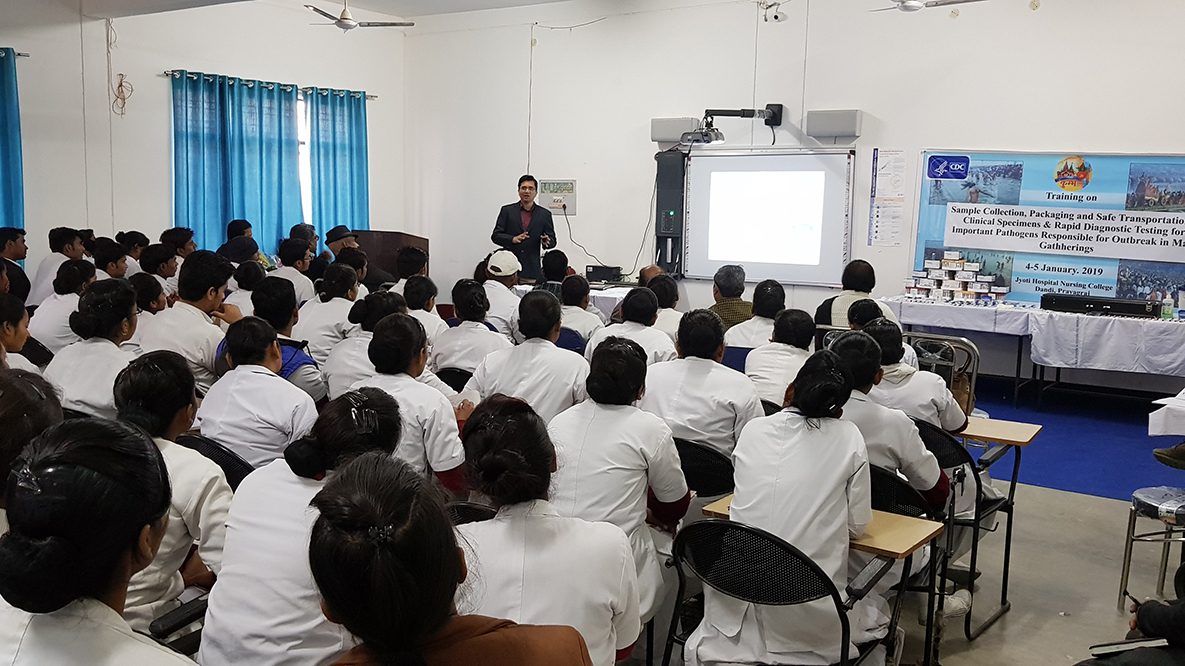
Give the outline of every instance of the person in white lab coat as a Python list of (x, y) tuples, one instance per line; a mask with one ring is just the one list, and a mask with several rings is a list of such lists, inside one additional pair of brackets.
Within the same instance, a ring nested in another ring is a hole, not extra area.
[(662, 565), (670, 553), (671, 535), (687, 511), (691, 499), (671, 430), (661, 419), (632, 405), (644, 394), (647, 370), (645, 352), (633, 340), (613, 337), (606, 340), (595, 353), (587, 382), (590, 399), (552, 418), (548, 430), (556, 450), (556, 469), (552, 502), (562, 515), (612, 523), (628, 534), (637, 571), (640, 614), (644, 622), (652, 618), (666, 597), (675, 593), (673, 572)]
[(135, 335), (138, 321), (138, 310), (135, 291), (126, 280), (112, 279), (95, 282), (84, 291), (80, 299), (78, 311), (70, 316), (71, 329), (82, 339), (58, 352), (46, 367), (44, 375), (61, 393), (63, 407), (103, 418), (116, 418), (113, 389), (116, 376), (136, 357), (138, 349), (120, 347)]
[(41, 370), (18, 352), (23, 349), (29, 338), (29, 316), (23, 302), (14, 295), (0, 292), (0, 359), (3, 359), (4, 367), (15, 369), (19, 369), (41, 374)]
[(430, 368), (435, 372), (448, 368), (456, 368), (472, 373), (488, 354), (501, 349), (508, 349), (513, 345), (506, 336), (490, 329), (485, 323), (490, 304), (485, 289), (476, 280), (462, 279), (455, 284), (451, 294), (456, 315), (460, 321), (458, 325), (440, 333), (431, 351)]
[(311, 280), (305, 275), (313, 258), (308, 241), (298, 238), (290, 238), (283, 241), (279, 246), (278, 255), (281, 266), (270, 273), (276, 277), (280, 277), (293, 283), (297, 298), (298, 305), (310, 300), (316, 296), (315, 288)]
[(326, 619), (321, 610), (321, 599), (312, 578), (306, 545), (317, 513), (309, 508), (310, 501), (350, 459), (371, 451), (389, 457), (395, 449), (400, 433), (399, 406), (379, 389), (361, 389), (328, 402), (309, 436), (293, 444), (284, 456), (249, 475), (236, 490), (226, 522), (226, 538), (222, 554), (222, 569), (210, 595), (198, 660), (202, 664), (270, 664), (278, 666), (332, 663), (355, 643), (347, 631)]
[(152, 562), (164, 535), (171, 495), (168, 473), (161, 453), (148, 436), (136, 427), (104, 419), (76, 419), (49, 428), (26, 447), (9, 483), (6, 508), (10, 527), (0, 546), (0, 663), (22, 666), (49, 664), (92, 664), (100, 666), (122, 666), (130, 664), (193, 664), (190, 660), (134, 631), (122, 618), (129, 579)]
[(767, 343), (772, 339), (776, 315), (785, 309), (785, 290), (776, 280), (767, 280), (760, 282), (753, 290), (753, 317), (729, 328), (725, 334), (725, 345), (730, 347), (754, 349)]
[[(860, 536), (872, 518), (868, 457), (857, 426), (839, 419), (852, 391), (852, 381), (833, 352), (819, 351), (806, 362), (787, 393), (788, 409), (755, 421), (745, 429), (733, 455), (736, 485), (730, 519), (767, 531), (795, 546), (820, 567), (840, 591), (846, 588), (850, 538)], [(704, 619), (685, 644), (685, 659), (690, 666), (722, 662), (776, 664), (830, 664), (840, 661), (840, 623), (830, 598), (786, 607), (759, 606), (725, 596), (706, 586)], [(888, 624), (872, 604), (860, 603), (849, 614), (853, 627), (852, 642), (858, 644), (884, 634)], [(848, 655), (857, 655), (855, 645), (848, 645)], [(878, 629), (873, 632), (855, 630), (872, 626)]]
[(95, 240), (93, 251), (96, 269), (96, 280), (115, 279), (120, 279), (125, 277), (127, 270), (127, 252), (123, 245), (110, 238), (100, 237)]
[(452, 405), (441, 392), (418, 381), (427, 364), (426, 335), (419, 321), (406, 314), (391, 314), (376, 324), (373, 337), (368, 347), (368, 355), (378, 374), (355, 383), (351, 388), (377, 387), (391, 394), (399, 404), (402, 423), (400, 443), (395, 454), (422, 474), (434, 473), (446, 488), (456, 493), (463, 493), (466, 488), (463, 465), (464, 454)]
[(252, 291), (267, 277), (267, 273), (261, 264), (255, 261), (246, 261), (239, 264), (236, 268), (233, 276), (237, 289), (225, 298), (225, 303), (238, 307), (243, 316), (251, 316), (255, 313), (252, 301)]
[(600, 317), (588, 311), (590, 294), (590, 285), (584, 276), (576, 275), (566, 276), (561, 283), (560, 290), (560, 296), (562, 301), (561, 326), (577, 332), (586, 343), (598, 329), (604, 328), (604, 324)]
[(810, 348), (815, 336), (815, 326), (809, 314), (802, 310), (786, 309), (778, 313), (774, 320), (774, 328), (770, 341), (753, 349), (746, 358), (745, 373), (753, 382), (761, 400), (780, 406), (784, 404), (785, 392), (811, 353)]
[(236, 306), (224, 304), (226, 285), (234, 270), (227, 259), (207, 250), (191, 253), (180, 271), (178, 290), (179, 300), (170, 307), (154, 316), (138, 337), (143, 351), (172, 350), (185, 357), (197, 381), (199, 393), (206, 393), (217, 378), (217, 349), (224, 335), (216, 321), (232, 324), (243, 317)]
[(139, 261), (144, 249), (150, 245), (150, 241), (146, 235), (139, 231), (133, 230), (129, 231), (116, 233), (115, 238), (116, 242), (123, 246), (127, 254), (127, 268), (124, 277), (128, 278), (143, 271)]
[(870, 393), (871, 398), (882, 405), (903, 411), (910, 417), (925, 421), (953, 433), (961, 432), (968, 425), (967, 417), (941, 377), (934, 373), (918, 370), (902, 361), (904, 350), (901, 331), (897, 324), (886, 319), (878, 319), (864, 326), (862, 330), (876, 340), (882, 351), (883, 379)]
[(59, 265), (58, 272), (52, 283), (53, 294), (43, 300), (30, 319), (29, 326), (29, 334), (54, 354), (63, 348), (81, 339), (71, 329), (69, 323), (70, 315), (78, 309), (78, 304), (81, 293), (95, 280), (95, 266), (86, 260), (66, 260)]
[[(299, 316), (294, 288), (291, 282), (278, 277), (266, 277), (252, 289), (252, 308), (256, 316), (269, 323), (276, 331), (282, 359), (281, 369), (277, 374), (305, 392), (319, 405), (327, 398), (327, 386), (319, 366), (307, 350), (307, 342), (293, 338), (293, 330)], [(220, 359), (225, 357), (224, 344), (219, 351)]]
[(621, 324), (612, 324), (596, 331), (586, 346), (585, 357), (590, 360), (597, 346), (608, 337), (615, 336), (634, 340), (646, 351), (648, 364), (654, 364), (674, 359), (678, 356), (675, 345), (666, 334), (653, 327), (658, 314), (658, 302), (654, 293), (645, 287), (639, 287), (630, 290), (623, 300), (621, 309), (624, 320)]
[(699, 309), (686, 313), (681, 321), (678, 338), (679, 359), (653, 365), (648, 369), (646, 392), (638, 403), (639, 407), (662, 418), (677, 438), (689, 440), (710, 446), (730, 456), (744, 427), (752, 420), (763, 416), (764, 412), (752, 381), (745, 375), (723, 365), (723, 322), (711, 310)]
[(159, 243), (148, 246), (141, 255), (140, 264), (143, 272), (150, 274), (159, 282), (172, 303), (176, 298), (177, 290), (177, 281), (176, 277), (178, 270), (176, 250), (170, 245)]
[[(462, 541), (471, 549), (466, 558), (471, 568), (470, 584), (458, 596), (464, 612), (507, 618), (516, 622), (571, 625), (583, 635), (594, 664), (610, 666), (627, 655), (640, 632), (638, 581), (630, 543), (620, 527), (567, 515), (547, 500), (557, 459), (543, 419), (524, 401), (498, 394), (486, 399), (467, 422), (463, 433), (468, 473), (477, 491), (499, 510), (494, 519), (459, 526)], [(549, 292), (533, 292), (553, 298)]]
[[(0, 403), (0, 422), (6, 425), (0, 429), (0, 471), (7, 477), (15, 460), (19, 457), (23, 448), (34, 438), (47, 428), (63, 421), (63, 413), (56, 390), (42, 376), (28, 371), (0, 368), (0, 395), (4, 396)], [(0, 506), (0, 537), (8, 531), (8, 524), (3, 506)]]
[(319, 284), (319, 293), (316, 297), (305, 302), (300, 308), (300, 313), (292, 333), (294, 338), (307, 341), (309, 354), (320, 364), (324, 363), (333, 347), (351, 334), (356, 325), (348, 321), (348, 315), (357, 297), (357, 274), (351, 267), (338, 264), (327, 267)]
[(559, 301), (550, 291), (531, 291), (520, 300), (518, 326), (525, 340), (521, 345), (489, 354), (478, 366), (466, 386), (466, 390), (473, 390), (484, 399), (494, 394), (503, 394), (525, 400), (545, 422), (564, 410), (586, 399), (585, 383), (589, 369), (587, 361), (577, 353), (554, 346), (560, 335), (561, 309)]
[[(196, 415), (196, 385), (184, 359), (173, 351), (159, 351), (143, 355), (129, 364), (115, 380), (114, 393), (119, 420), (141, 426), (152, 436), (164, 458), (172, 488), (172, 495), (165, 534), (155, 558), (149, 566), (132, 577), (123, 616), (136, 631), (146, 632), (151, 621), (180, 606), (179, 596), (189, 584), (209, 584), (200, 577), (212, 579), (220, 570), (226, 518), (233, 494), (220, 467), (196, 451), (175, 443), (175, 439), (189, 430)], [(191, 559), (190, 552), (196, 542), (198, 549)]]
[(128, 283), (134, 288), (136, 296), (136, 304), (140, 311), (139, 315), (142, 323), (145, 318), (154, 316), (168, 307), (168, 301), (163, 289), (153, 276), (141, 271), (127, 279)]
[(55, 293), (53, 283), (58, 274), (59, 267), (66, 262), (72, 260), (83, 260), (84, 250), (78, 230), (66, 227), (56, 227), (49, 231), (48, 242), (51, 253), (42, 260), (38, 267), (31, 285), (31, 291), (25, 303), (29, 306), (38, 306)]
[[(860, 299), (852, 303), (849, 307), (847, 317), (848, 324), (851, 330), (860, 331), (866, 325), (874, 320), (884, 318), (880, 304), (872, 299)], [(920, 369), (917, 354), (911, 345), (903, 344), (903, 355), (900, 361), (916, 369)]]
[(678, 326), (683, 313), (675, 309), (679, 299), (678, 287), (674, 279), (668, 275), (660, 274), (651, 279), (645, 286), (653, 291), (658, 301), (659, 308), (654, 328), (667, 334), (673, 342), (677, 339)]
[(508, 250), (498, 250), (491, 255), (487, 263), (487, 278), (483, 284), (489, 303), (487, 321), (494, 326), (497, 331), (511, 340), (515, 338), (511, 323), (518, 306), (519, 297), (512, 288), (518, 284), (519, 274), (522, 268), (517, 257)]
[(317, 418), (317, 408), (309, 395), (278, 375), (283, 362), (275, 331), (266, 321), (256, 317), (247, 317), (231, 325), (226, 334), (226, 352), (232, 369), (216, 381), (198, 408), (196, 424), (203, 436), (213, 439), (233, 451), (254, 467), (258, 468), (284, 455), (285, 448), (309, 432)]
[(437, 286), (431, 279), (425, 276), (416, 275), (407, 279), (404, 287), (403, 294), (407, 306), (408, 314), (419, 320), (424, 327), (427, 336), (430, 353), (432, 348), (440, 334), (450, 329), (448, 325), (435, 311), (438, 292)]

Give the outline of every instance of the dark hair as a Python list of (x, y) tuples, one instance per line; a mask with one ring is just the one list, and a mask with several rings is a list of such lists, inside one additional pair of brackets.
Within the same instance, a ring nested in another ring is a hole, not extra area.
[(877, 302), (871, 299), (860, 299), (853, 302), (849, 307), (847, 313), (848, 324), (851, 326), (863, 326), (875, 319), (883, 318), (884, 315)]
[(423, 326), (417, 319), (406, 314), (397, 313), (389, 315), (383, 319), (375, 326), (374, 335), (368, 347), (368, 357), (379, 374), (397, 374), (407, 372), (415, 358), (426, 346), (426, 335)]
[(403, 294), (408, 308), (412, 310), (427, 310), (428, 303), (438, 296), (438, 290), (434, 282), (425, 276), (414, 275), (408, 278), (403, 290)]
[(146, 353), (133, 360), (117, 375), (114, 385), (114, 400), (119, 420), (137, 425), (155, 437), (163, 437), (176, 416), (181, 410), (195, 404), (196, 384), (194, 377), (185, 360), (179, 353), (163, 350)]
[(533, 176), (528, 174), (525, 174), (518, 179), (518, 186), (521, 187), (523, 183), (529, 181), (535, 184), (536, 188), (538, 188), (538, 183), (537, 179)]
[(794, 309), (787, 309), (778, 313), (774, 320), (773, 341), (784, 344), (788, 344), (808, 351), (815, 336), (815, 324), (810, 314), (802, 310)]
[(28, 443), (45, 429), (64, 420), (59, 397), (53, 386), (40, 375), (22, 370), (0, 368), (0, 423), (5, 424), (0, 430), (0, 474), (7, 478), (13, 462)]
[(319, 512), (310, 536), (309, 564), (315, 582), (329, 612), (385, 664), (396, 666), (423, 666), (417, 647), (442, 628), (452, 615), (456, 591), (464, 576), (463, 560), (459, 554), (456, 534), (434, 482), (387, 454), (372, 451), (353, 460), (329, 479), (310, 504)]
[(724, 330), (723, 323), (719, 316), (707, 309), (696, 309), (686, 313), (681, 317), (677, 332), (677, 339), (681, 356), (714, 359), (717, 352), (723, 343), (724, 337)]
[(395, 292), (385, 291), (377, 291), (369, 294), (364, 298), (355, 302), (348, 314), (348, 321), (355, 324), (359, 324), (363, 331), (372, 332), (381, 320), (392, 314), (406, 314), (408, 309), (406, 305), (404, 297)]
[(354, 391), (350, 391), (328, 402), (322, 409), (309, 435), (291, 444), (285, 451), (285, 459), (293, 473), (303, 478), (320, 479), (330, 470), (336, 469), (355, 457), (371, 451), (378, 451), (388, 455), (393, 453), (400, 438), (402, 425), (397, 401), (382, 389), (366, 387)]
[(233, 276), (239, 288), (247, 291), (251, 291), (263, 280), (268, 276), (262, 265), (255, 261), (243, 261), (235, 270)]
[(229, 260), (211, 251), (200, 250), (194, 252), (186, 258), (179, 271), (178, 286), (178, 296), (184, 301), (198, 301), (205, 297), (210, 290), (217, 290), (226, 286), (234, 271), (234, 267)]
[(861, 331), (872, 337), (877, 343), (881, 350), (881, 365), (891, 365), (900, 362), (904, 355), (904, 346), (901, 328), (894, 322), (886, 318), (878, 318), (864, 325)]
[(484, 282), (488, 276), (488, 262), (493, 253), (492, 252), (488, 254), (480, 261), (476, 264), (473, 275), (473, 279), (478, 282)]
[(169, 244), (160, 243), (150, 245), (143, 251), (139, 260), (142, 271), (152, 274), (156, 274), (162, 266), (168, 263), (168, 261), (176, 256), (176, 248)]
[(90, 254), (94, 246), (95, 234), (93, 229), (78, 229), (79, 238), (86, 252)]
[(256, 259), (260, 251), (258, 243), (252, 238), (247, 236), (238, 236), (227, 241), (218, 248), (216, 252), (220, 255), (225, 257), (234, 264), (239, 264), (254, 260)]
[(645, 351), (636, 341), (615, 336), (609, 336), (600, 343), (594, 351), (586, 384), (589, 397), (599, 404), (620, 405), (631, 405), (638, 397), (645, 384), (647, 365), (647, 356)]
[(368, 258), (366, 253), (361, 248), (353, 247), (346, 247), (336, 253), (334, 263), (344, 264), (349, 266), (359, 273), (366, 269), (368, 264)]
[(557, 249), (553, 249), (544, 254), (541, 262), (543, 275), (547, 281), (562, 282), (565, 278), (569, 265), (569, 261), (567, 255), (561, 250)]
[(590, 294), (590, 285), (585, 277), (578, 275), (571, 275), (563, 279), (561, 286), (562, 304), (569, 306), (580, 306), (584, 298)]
[(158, 300), (163, 293), (163, 288), (155, 277), (147, 273), (139, 272), (126, 279), (134, 290), (136, 295), (135, 299), (136, 305), (142, 312), (151, 312), (153, 304)]
[(142, 529), (161, 520), (170, 506), (171, 494), (168, 473), (161, 452), (149, 437), (136, 427), (104, 419), (74, 419), (47, 429), (26, 447), (8, 478), (5, 498), (10, 531), (0, 538), (0, 595), (11, 605), (31, 613), (50, 613), (81, 597), (98, 597), (108, 590), (120, 558), (137, 543)]
[(242, 319), (229, 326), (225, 335), (225, 350), (234, 366), (260, 364), (266, 359), (268, 351), (277, 339), (276, 331), (268, 322), (258, 317), (253, 316)]
[(248, 230), (252, 228), (252, 226), (250, 222), (244, 219), (234, 219), (227, 223), (227, 240), (237, 237), (244, 236)]
[(829, 350), (821, 350), (810, 356), (806, 361), (793, 382), (794, 394), (791, 406), (797, 408), (805, 417), (813, 419), (829, 417), (836, 417), (836, 411), (840, 409), (850, 397), (853, 385), (851, 376), (843, 366), (838, 355)]
[(96, 274), (95, 265), (83, 259), (76, 260), (67, 260), (60, 265), (52, 284), (55, 294), (63, 295), (80, 292)]
[(645, 286), (655, 294), (660, 309), (673, 308), (678, 301), (678, 288), (674, 279), (671, 276), (664, 274), (653, 277)]
[(181, 249), (191, 241), (194, 237), (194, 232), (191, 228), (175, 227), (163, 231), (160, 235), (159, 239), (161, 243), (172, 245), (176, 252)]
[(119, 262), (119, 260), (127, 256), (127, 249), (121, 244), (107, 237), (100, 237), (95, 240), (94, 248), (92, 252), (95, 262), (96, 267), (100, 269), (106, 270), (108, 266)]
[(418, 274), (427, 265), (429, 258), (427, 253), (420, 248), (408, 246), (404, 246), (398, 250), (395, 259), (397, 274), (400, 279), (406, 279)]
[(253, 315), (267, 322), (277, 331), (285, 330), (292, 322), (293, 314), (296, 309), (296, 301), (295, 288), (292, 282), (281, 277), (269, 276), (259, 282), (252, 291), (251, 299), (253, 310)]
[(16, 242), (25, 236), (26, 232), (23, 228), (9, 227), (0, 227), (0, 251), (10, 242)]
[(648, 326), (652, 325), (656, 320), (658, 309), (657, 297), (648, 287), (635, 287), (628, 292), (621, 303), (623, 321), (639, 323)]
[(869, 262), (857, 259), (849, 262), (842, 273), (841, 282), (843, 289), (848, 290), (869, 293), (875, 288), (875, 271)]
[(115, 241), (124, 246), (125, 250), (129, 253), (136, 247), (145, 248), (150, 244), (149, 238), (143, 232), (132, 230), (134, 231), (118, 232), (115, 236)]
[(289, 239), (297, 239), (305, 241), (305, 246), (308, 250), (309, 243), (315, 239), (318, 235), (314, 226), (310, 224), (303, 223), (299, 223), (290, 227), (289, 235)]
[(296, 263), (305, 260), (306, 254), (310, 253), (309, 243), (303, 239), (293, 238), (282, 241), (279, 247), (278, 256), (280, 261), (283, 266), (294, 267)]
[(468, 279), (461, 279), (454, 286), (451, 293), (456, 316), (462, 321), (481, 322), (485, 320), (490, 304), (484, 288), (479, 281)]
[(69, 327), (77, 335), (85, 340), (100, 337), (110, 339), (114, 338), (121, 323), (135, 316), (136, 304), (136, 292), (128, 281), (121, 279), (112, 279), (92, 283), (81, 294), (77, 310), (69, 315)]
[(351, 290), (357, 287), (358, 281), (356, 272), (351, 266), (332, 264), (325, 269), (323, 276), (319, 281), (318, 292), (320, 301), (325, 303), (335, 298), (346, 298)]
[(55, 227), (50, 230), (48, 234), (48, 243), (51, 251), (60, 253), (68, 245), (72, 244), (77, 239), (81, 239), (77, 229), (66, 227)]
[(857, 388), (869, 386), (874, 383), (876, 374), (881, 368), (881, 349), (874, 339), (869, 335), (859, 331), (850, 331), (841, 334), (837, 340), (829, 347), (840, 359), (841, 363), (851, 376), (853, 384)]
[(777, 313), (785, 308), (785, 292), (783, 286), (775, 280), (764, 280), (755, 287), (753, 295), (753, 312), (755, 316), (773, 319)]
[(561, 306), (559, 300), (551, 292), (544, 290), (535, 290), (527, 293), (521, 298), (518, 308), (518, 325), (520, 333), (527, 339), (548, 337), (561, 320)]
[(28, 314), (23, 301), (15, 295), (7, 293), (0, 293), (0, 326), (7, 325), (18, 327), (20, 323)]
[(466, 422), (461, 435), (465, 451), (466, 473), (472, 487), (490, 499), (495, 506), (505, 506), (533, 500), (547, 498), (555, 456), (555, 451), (542, 418), (523, 400), (496, 393), (481, 402)]
[(722, 296), (728, 298), (734, 298), (739, 297), (743, 294), (745, 286), (745, 272), (743, 267), (738, 265), (723, 265), (716, 272), (713, 279), (714, 285)]

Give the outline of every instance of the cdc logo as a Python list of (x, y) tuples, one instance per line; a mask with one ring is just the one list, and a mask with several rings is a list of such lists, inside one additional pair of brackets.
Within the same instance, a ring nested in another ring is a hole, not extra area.
[(927, 175), (930, 179), (966, 179), (969, 171), (970, 158), (965, 156), (949, 156), (933, 155), (928, 158)]

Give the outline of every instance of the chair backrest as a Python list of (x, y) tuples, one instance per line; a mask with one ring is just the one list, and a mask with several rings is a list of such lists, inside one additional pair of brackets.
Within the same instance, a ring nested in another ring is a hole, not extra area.
[(40, 342), (30, 336), (21, 350), (19, 354), (23, 356), (32, 364), (42, 368), (48, 365), (55, 355)]
[(93, 415), (73, 409), (66, 408), (62, 408), (63, 416), (64, 420), (73, 419), (84, 419), (93, 418)]
[(871, 464), (870, 468), (871, 486), (871, 501), (873, 509), (918, 518), (930, 517), (931, 511), (922, 495), (896, 472)]
[[(962, 483), (974, 483), (976, 502), (983, 500), (983, 491), (979, 475), (975, 471), (976, 465), (970, 454), (962, 443), (946, 431), (928, 422), (917, 419), (913, 419), (922, 440), (927, 449), (935, 455), (941, 468), (946, 469), (966, 468), (969, 478)], [(958, 478), (952, 477), (952, 484), (958, 483)], [(952, 502), (956, 494), (952, 487)]]
[(443, 368), (435, 373), (438, 378), (454, 390), (459, 392), (463, 390), (473, 373), (459, 368)]
[(232, 490), (236, 490), (242, 480), (254, 470), (252, 466), (237, 454), (216, 441), (199, 435), (181, 435), (176, 439), (176, 443), (196, 451), (219, 466), (223, 471), (227, 481)]
[(478, 503), (465, 501), (455, 501), (447, 503), (446, 508), (453, 524), (457, 526), (469, 523), (485, 521), (491, 519), (497, 514), (497, 510), (490, 506)]
[(680, 456), (682, 470), (689, 488), (696, 491), (699, 497), (712, 497), (731, 492), (735, 486), (733, 478), (733, 466), (730, 458), (713, 447), (697, 442), (675, 438), (675, 444)]
[(725, 347), (722, 364), (741, 373), (745, 372), (745, 363), (748, 355), (753, 349), (745, 347)]
[(582, 355), (584, 354), (587, 342), (578, 332), (570, 328), (565, 327), (561, 327), (559, 338), (555, 343), (557, 347), (570, 350), (578, 353)]
[(784, 408), (782, 406), (770, 401), (766, 400), (762, 400), (761, 402), (765, 415), (769, 416), (778, 412)]

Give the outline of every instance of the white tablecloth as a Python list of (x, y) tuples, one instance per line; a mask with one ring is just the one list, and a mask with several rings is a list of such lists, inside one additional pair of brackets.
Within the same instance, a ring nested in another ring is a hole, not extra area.
[[(626, 287), (610, 287), (602, 290), (595, 289), (590, 292), (590, 303), (604, 314), (607, 319), (632, 288)], [(517, 285), (513, 290), (521, 297), (533, 289), (535, 285)]]
[(1185, 435), (1185, 392), (1178, 396), (1155, 401), (1155, 404), (1165, 405), (1160, 409), (1153, 412), (1149, 415), (1149, 436), (1168, 435)]

